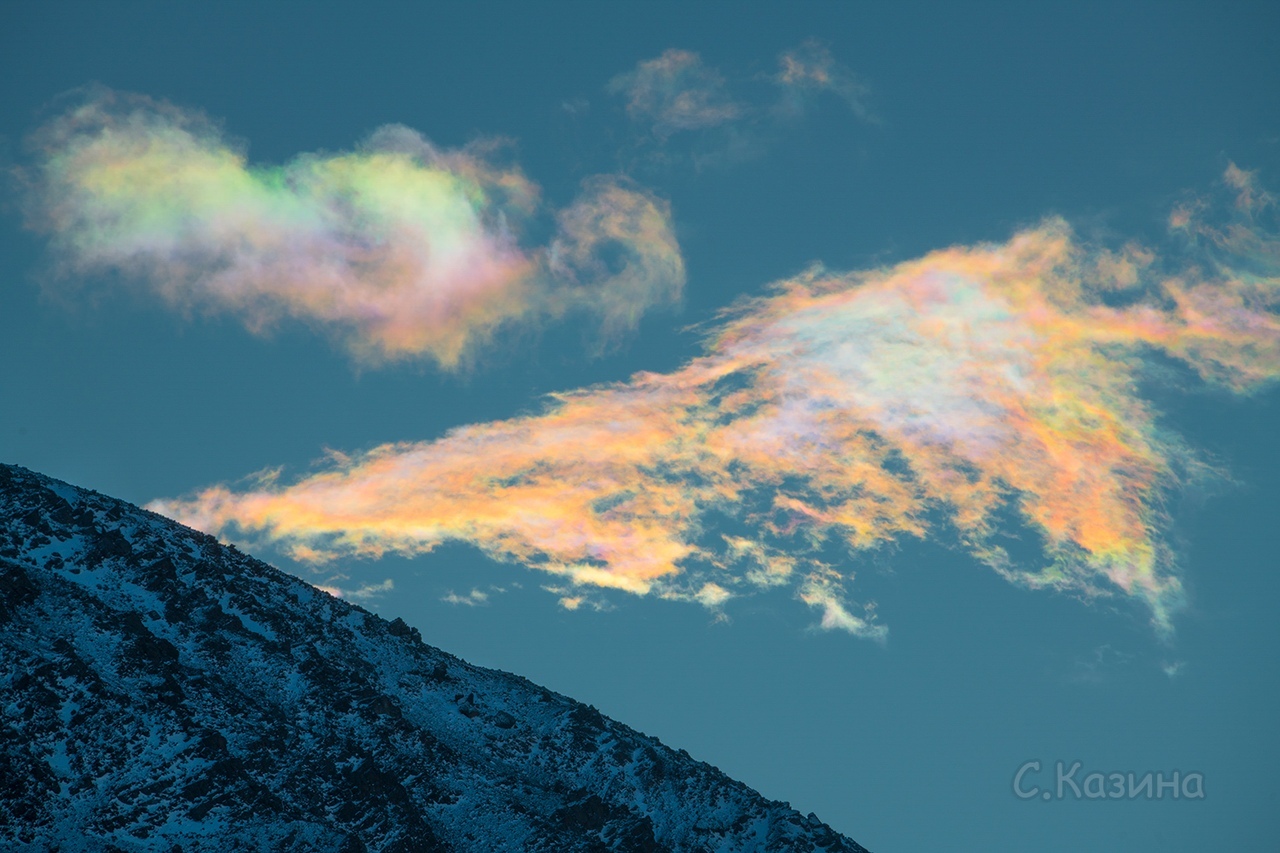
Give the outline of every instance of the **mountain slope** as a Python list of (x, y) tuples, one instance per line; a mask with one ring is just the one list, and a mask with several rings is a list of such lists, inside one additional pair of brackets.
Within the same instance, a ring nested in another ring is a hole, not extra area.
[(422, 642), (415, 629), (379, 618), (201, 534), (134, 506), (14, 467), (0, 466), (0, 848), (24, 850), (121, 850), (544, 851), (864, 851), (817, 820), (761, 796), (712, 767), (517, 676), (472, 666)]

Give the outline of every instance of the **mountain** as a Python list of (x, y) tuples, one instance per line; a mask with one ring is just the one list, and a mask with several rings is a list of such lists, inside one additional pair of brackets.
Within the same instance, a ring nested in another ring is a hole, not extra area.
[(0, 849), (37, 851), (465, 851), (865, 851), (816, 819), (765, 798), (711, 766), (603, 716), (597, 710), (510, 674), (477, 667), (423, 643), (417, 630), (398, 620), (386, 621), (195, 531), (135, 506), (15, 467), (0, 465)]

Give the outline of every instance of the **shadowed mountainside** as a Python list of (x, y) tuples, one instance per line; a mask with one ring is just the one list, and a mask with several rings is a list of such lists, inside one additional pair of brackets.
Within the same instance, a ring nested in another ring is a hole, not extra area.
[(599, 711), (507, 673), (479, 668), (423, 643), (417, 631), (399, 620), (388, 622), (197, 532), (140, 508), (15, 467), (0, 464), (0, 847), (17, 850), (130, 851), (330, 850), (335, 851), (817, 851), (866, 853), (861, 846), (781, 803), (769, 801), (714, 768), (601, 715)]

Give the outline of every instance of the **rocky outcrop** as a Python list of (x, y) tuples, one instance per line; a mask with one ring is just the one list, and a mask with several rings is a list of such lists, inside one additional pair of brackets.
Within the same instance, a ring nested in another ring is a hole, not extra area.
[(863, 851), (821, 822), (763, 797), (714, 769), (575, 702), (516, 676), (476, 667), (423, 643), (417, 630), (398, 620), (388, 622), (190, 529), (139, 508), (8, 465), (0, 468), (0, 847), (19, 850), (228, 851), (238, 850), (375, 851)]

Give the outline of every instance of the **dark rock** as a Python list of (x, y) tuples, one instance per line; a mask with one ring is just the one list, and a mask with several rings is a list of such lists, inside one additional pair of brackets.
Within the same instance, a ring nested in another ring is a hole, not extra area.
[[(505, 673), (480, 669), (423, 644), (419, 631), (400, 620), (388, 622), (186, 528), (100, 495), (60, 486), (20, 468), (0, 465), (0, 683), (13, 713), (0, 717), (0, 849), (143, 850), (213, 853), (259, 850), (388, 853), (525, 850), (554, 853), (746, 850), (857, 853), (863, 849), (816, 820), (767, 800), (712, 768), (604, 717), (599, 711)], [(59, 541), (66, 560), (47, 559), (33, 550)]]
[(5, 621), (20, 608), (32, 603), (39, 594), (39, 588), (24, 568), (19, 564), (0, 562), (0, 624)]

